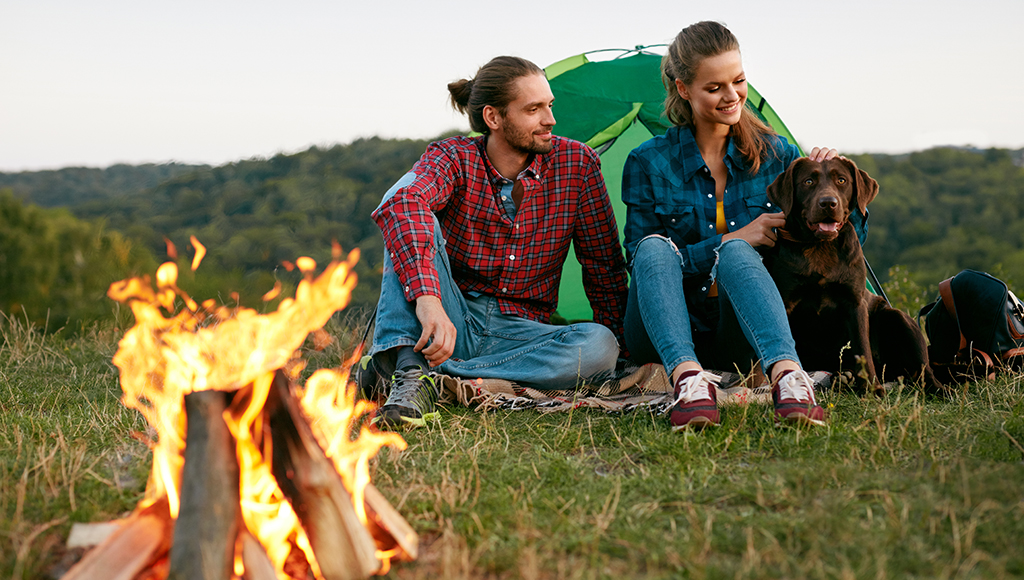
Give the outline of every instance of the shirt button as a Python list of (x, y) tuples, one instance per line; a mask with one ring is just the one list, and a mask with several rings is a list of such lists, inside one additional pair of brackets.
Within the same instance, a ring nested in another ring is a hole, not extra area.
[(505, 293), (507, 293), (507, 286), (506, 288), (502, 288), (502, 292)]
[(672, 218), (671, 221), (671, 223), (676, 223), (677, 220), (674, 218)]
[(772, 206), (771, 202), (769, 202), (765, 205), (767, 205), (767, 207), (771, 207)]
[(713, 195), (712, 194), (708, 194), (709, 199), (710, 198), (713, 198)]
[(714, 224), (709, 224), (709, 228), (714, 228)]
[(734, 221), (730, 221), (730, 226), (735, 226), (735, 222)]
[(410, 292), (410, 287), (408, 286), (405, 287), (405, 291), (406, 293)]
[(513, 261), (515, 260), (515, 256), (510, 254), (509, 259)]
[(727, 194), (728, 192), (728, 191), (726, 188), (724, 191), (724, 194)]
[(501, 198), (504, 202), (507, 198), (507, 197), (503, 195), (502, 194)]
[(707, 288), (706, 287), (702, 287), (701, 290), (702, 292), (706, 292), (707, 290)]

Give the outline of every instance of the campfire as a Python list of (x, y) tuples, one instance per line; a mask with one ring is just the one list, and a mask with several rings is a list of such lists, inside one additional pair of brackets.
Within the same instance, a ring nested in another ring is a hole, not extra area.
[[(65, 575), (64, 579), (325, 579), (351, 579), (386, 573), (392, 559), (415, 559), (419, 540), (407, 522), (370, 483), (369, 460), (384, 446), (405, 449), (402, 437), (368, 428), (365, 420), (374, 406), (356, 397), (355, 388), (347, 388), (347, 371), (358, 352), (344, 366), (345, 371), (320, 369), (299, 385), (304, 363), (297, 352), (311, 334), (319, 341), (327, 337), (322, 328), (332, 314), (346, 306), (356, 279), (352, 271), (359, 251), (342, 260), (340, 247), (334, 246), (334, 259), (318, 277), (314, 260), (301, 257), (295, 264), (304, 276), (293, 298), (284, 298), (275, 312), (263, 315), (250, 308), (218, 306), (212, 299), (199, 304), (177, 286), (177, 265), (165, 262), (156, 272), (155, 288), (148, 276), (113, 283), (107, 295), (131, 307), (137, 324), (123, 336), (113, 362), (119, 368), (124, 404), (142, 413), (156, 435), (148, 441), (154, 457), (145, 495), (129, 518)], [(206, 253), (195, 237), (194, 271)]]

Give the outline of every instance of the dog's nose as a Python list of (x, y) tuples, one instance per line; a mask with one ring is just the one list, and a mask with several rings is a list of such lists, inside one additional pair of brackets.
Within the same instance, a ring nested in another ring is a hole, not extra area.
[(834, 197), (824, 197), (819, 200), (818, 204), (820, 208), (825, 209), (835, 209), (838, 204), (838, 199)]

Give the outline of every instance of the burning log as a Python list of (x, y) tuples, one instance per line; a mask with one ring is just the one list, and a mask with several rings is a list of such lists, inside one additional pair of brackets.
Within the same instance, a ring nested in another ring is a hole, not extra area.
[(235, 441), (223, 418), (227, 403), (228, 394), (218, 391), (198, 391), (184, 396), (184, 404), (187, 421), (186, 444), (182, 474), (181, 503), (170, 552), (169, 580), (222, 580), (230, 577), (233, 568), (235, 543), (241, 517), (239, 501), (239, 469), (235, 453)]
[(364, 489), (364, 499), (368, 515), (368, 520), (374, 524), (372, 534), (374, 538), (383, 550), (397, 550), (396, 557), (403, 560), (415, 560), (418, 555), (418, 536), (408, 523), (378, 490), (373, 485), (368, 483)]
[(149, 567), (167, 551), (173, 523), (167, 512), (167, 502), (162, 502), (137, 512), (127, 519), (123, 525), (99, 545), (88, 553), (63, 576), (63, 580), (132, 580)]
[(334, 466), (317, 442), (291, 391), (289, 381), (282, 371), (277, 371), (266, 407), (273, 440), (273, 473), (281, 489), (292, 504), (306, 532), (323, 576), (327, 580), (365, 578), (379, 570), (381, 565), (376, 556), (376, 547), (372, 537), (355, 512), (351, 495), (346, 489)]
[(294, 364), (294, 355), (311, 334), (315, 335), (334, 312), (344, 307), (356, 280), (350, 274), (358, 254), (354, 251), (347, 261), (334, 261), (314, 280), (315, 261), (301, 257), (297, 263), (304, 276), (294, 299), (284, 298), (276, 312), (264, 315), (247, 308), (217, 307), (211, 299), (200, 305), (177, 288), (177, 265), (165, 262), (157, 271), (155, 289), (147, 276), (114, 283), (107, 295), (130, 306), (137, 322), (122, 338), (114, 362), (121, 371), (122, 403), (142, 414), (158, 436), (150, 442), (154, 461), (146, 495), (127, 522), (64, 576), (71, 580), (111, 580), (217, 579), (274, 580), (285, 577), (349, 580), (385, 572), (392, 558), (415, 559), (418, 541), (410, 526), (369, 483), (368, 461), (384, 445), (405, 449), (401, 436), (370, 429), (361, 421), (374, 407), (346, 388), (346, 372), (324, 369), (313, 374), (303, 386), (293, 385), (282, 367)]
[(239, 532), (238, 547), (244, 567), (244, 580), (278, 580), (274, 568), (263, 547), (259, 542), (244, 526)]

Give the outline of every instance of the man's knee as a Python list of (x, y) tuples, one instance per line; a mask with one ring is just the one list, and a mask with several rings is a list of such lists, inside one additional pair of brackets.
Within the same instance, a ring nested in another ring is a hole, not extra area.
[(613, 333), (605, 326), (595, 323), (579, 323), (572, 325), (575, 333), (579, 333), (578, 342), (581, 346), (579, 353), (579, 374), (583, 377), (588, 377), (598, 373), (609, 371), (615, 368), (620, 350), (618, 343)]

